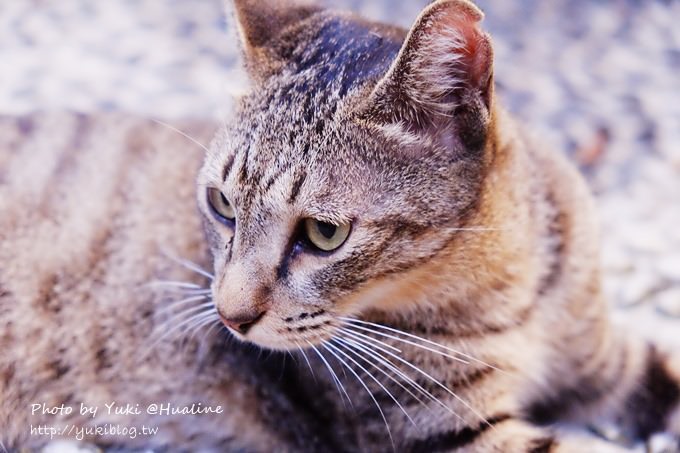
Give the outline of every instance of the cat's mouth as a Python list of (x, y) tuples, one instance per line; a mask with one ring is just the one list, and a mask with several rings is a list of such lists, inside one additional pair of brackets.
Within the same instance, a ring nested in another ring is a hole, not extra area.
[(250, 342), (269, 349), (288, 351), (297, 350), (318, 345), (330, 340), (336, 336), (341, 324), (333, 315), (322, 309), (318, 309), (287, 316), (281, 316), (271, 311), (258, 314), (251, 319), (232, 320), (220, 315), (220, 319), (233, 335), (243, 341)]

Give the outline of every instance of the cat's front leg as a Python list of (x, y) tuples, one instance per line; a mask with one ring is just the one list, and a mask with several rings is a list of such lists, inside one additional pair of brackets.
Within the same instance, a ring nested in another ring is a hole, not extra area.
[(481, 427), (480, 431), (467, 431), (467, 439), (459, 437), (459, 441), (464, 444), (455, 445), (453, 442), (447, 450), (459, 453), (497, 452), (536, 453), (631, 453), (635, 451), (614, 443), (609, 442), (584, 431), (561, 431), (533, 425), (521, 419), (509, 418), (490, 427)]

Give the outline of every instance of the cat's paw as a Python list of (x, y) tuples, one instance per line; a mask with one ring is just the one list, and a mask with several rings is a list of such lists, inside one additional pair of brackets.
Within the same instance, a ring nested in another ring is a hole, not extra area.
[(646, 444), (646, 453), (680, 453), (680, 437), (669, 433), (657, 433), (650, 437)]
[(620, 436), (618, 431), (613, 430), (613, 426), (607, 433), (601, 431), (602, 426), (597, 425), (600, 429), (588, 431), (584, 430), (567, 429), (561, 428), (557, 432), (558, 445), (554, 453), (646, 453), (642, 445), (632, 446), (626, 443), (624, 438)]
[(81, 442), (74, 440), (56, 440), (49, 443), (42, 448), (41, 453), (103, 453), (102, 449), (92, 444)]

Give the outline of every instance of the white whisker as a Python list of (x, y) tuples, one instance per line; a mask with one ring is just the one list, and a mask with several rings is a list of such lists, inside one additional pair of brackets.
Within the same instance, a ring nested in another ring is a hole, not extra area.
[[(214, 312), (212, 308), (208, 307), (209, 308), (204, 308), (200, 311), (187, 319), (172, 327), (167, 333), (170, 333), (177, 330), (181, 328), (180, 333), (185, 332), (192, 327), (192, 323), (195, 323), (204, 319), (214, 316)], [(196, 308), (202, 308), (201, 306)], [(188, 325), (190, 327), (184, 327)], [(191, 312), (196, 311), (195, 309)]]
[(303, 348), (296, 342), (296, 346), (299, 350), (308, 366), (315, 383), (317, 382), (315, 374), (310, 362)]
[[(215, 307), (211, 300), (200, 304), (189, 307), (182, 310), (169, 316), (161, 325), (160, 323), (160, 328), (163, 328), (165, 324), (172, 323), (186, 315), (188, 315), (197, 311), (205, 309)], [(159, 310), (158, 314), (164, 314), (176, 307), (164, 307), (165, 310)], [(185, 304), (190, 301), (184, 301)]]
[(179, 134), (186, 138), (198, 146), (205, 151), (209, 152), (208, 148), (197, 140), (186, 133), (173, 126), (158, 119), (152, 118), (152, 120), (158, 124), (163, 126)]
[(203, 300), (207, 300), (209, 301), (196, 306), (202, 306), (206, 304), (212, 304), (212, 302), (208, 295), (199, 295), (197, 296), (193, 296), (178, 300), (162, 306), (157, 312), (159, 314), (164, 314), (168, 312), (172, 311), (180, 307), (194, 303)]
[(505, 228), (482, 227), (463, 227), (461, 228), (447, 228), (448, 231), (503, 231), (507, 229)]
[(401, 377), (408, 383), (422, 394), (442, 407), (453, 415), (462, 420), (462, 417), (438, 398), (419, 384), (409, 376), (400, 370), (385, 357), (374, 350), (376, 349), (387, 353), (390, 352), (381, 347), (370, 343), (358, 337), (356, 341), (347, 339), (347, 341), (359, 346), (359, 342), (363, 343), (365, 347), (371, 349), (373, 354), (375, 354), (377, 360), (382, 360), (386, 366)]
[[(145, 359), (150, 352), (163, 340), (173, 333), (187, 325), (200, 319), (208, 315), (211, 315), (213, 311), (213, 307), (206, 307), (200, 312), (185, 320), (180, 323), (176, 324), (169, 329), (164, 332), (159, 338), (150, 345), (148, 349), (140, 358)], [(158, 326), (155, 330), (165, 327), (167, 324), (167, 322)], [(193, 308), (191, 312), (195, 311)]]
[(201, 321), (196, 323), (192, 328), (186, 330), (191, 332), (188, 337), (190, 341), (193, 340), (196, 335), (206, 326), (210, 324), (214, 324), (220, 320), (218, 315), (214, 314), (215, 315), (207, 317)]
[(210, 290), (197, 290), (181, 289), (179, 290), (172, 290), (169, 292), (173, 292), (182, 296), (191, 296), (198, 295), (211, 296), (212, 291)]
[(166, 257), (175, 262), (190, 270), (211, 280), (215, 277), (197, 264), (187, 259), (177, 257), (166, 250), (161, 251)]
[(376, 360), (381, 364), (387, 367), (389, 370), (394, 372), (394, 366), (390, 367), (391, 363), (389, 365), (383, 360), (368, 349), (357, 343), (347, 339), (336, 337), (335, 340), (344, 344), (349, 347), (353, 348), (354, 354), (361, 358), (379, 371), (400, 387), (423, 406), (427, 407), (426, 403), (423, 401), (409, 389), (398, 380), (397, 379), (375, 364), (367, 360), (366, 357), (360, 355), (358, 352), (362, 352), (367, 355), (367, 356)]
[(444, 390), (452, 396), (467, 408), (474, 414), (479, 417), (481, 421), (491, 427), (492, 425), (480, 414), (458, 395), (443, 384), (438, 380), (420, 368), (413, 364), (389, 351), (384, 351), (388, 354), (419, 373), (424, 376), (430, 380), (435, 384)]
[(212, 291), (203, 289), (199, 290), (195, 289), (173, 288), (169, 287), (162, 290), (164, 294), (176, 294), (180, 296), (185, 296), (204, 295), (208, 296), (211, 295)]
[(323, 355), (310, 341), (306, 340), (307, 344), (308, 343), (323, 362), (329, 371), (334, 381), (342, 400), (344, 405), (344, 399), (342, 399), (343, 392), (347, 399), (352, 407), (353, 405), (351, 399), (346, 391), (346, 390), (333, 369), (327, 361)]
[[(379, 385), (382, 390), (390, 397), (401, 410), (405, 415), (410, 422), (415, 426), (417, 426), (415, 422), (408, 413), (405, 409), (388, 389), (371, 373), (350, 356), (339, 349), (342, 348), (355, 353), (354, 349), (349, 347), (345, 344), (335, 341), (338, 346), (338, 348), (334, 348), (341, 354), (353, 363), (358, 367), (365, 373), (375, 382)], [(379, 368), (374, 365), (377, 369), (381, 371), (386, 375), (391, 378), (389, 375)], [(357, 356), (363, 358), (363, 357), (357, 354)], [(369, 360), (368, 363), (373, 365)], [(330, 348), (334, 346), (329, 345)]]
[(174, 287), (210, 291), (197, 284), (192, 283), (188, 282), (177, 281), (161, 280), (155, 280), (145, 284), (145, 286), (156, 287)]
[(327, 347), (331, 345), (324, 344), (323, 347), (332, 354), (351, 372), (366, 391), (376, 406), (385, 424), (386, 428), (392, 447), (392, 449), (396, 451), (393, 438), (391, 432), (390, 428), (384, 413), (381, 407), (368, 387), (360, 376), (340, 357), (334, 354), (332, 350)]
[(391, 350), (400, 354), (404, 352), (402, 350), (391, 345), (385, 342), (375, 338), (371, 337), (368, 336), (359, 332), (352, 331), (342, 327), (341, 326), (338, 330), (344, 333), (352, 333), (352, 334), (361, 336), (366, 337), (377, 343), (378, 343), (387, 348)]
[(452, 359), (460, 362), (464, 364), (469, 364), (469, 361), (460, 358), (441, 351), (436, 350), (405, 339), (371, 329), (366, 327), (353, 325), (348, 325), (349, 328), (354, 329), (358, 329), (376, 334), (385, 337), (389, 338), (426, 350)]
[(219, 330), (219, 328), (222, 324), (219, 318), (219, 316), (217, 316), (214, 320), (212, 325), (210, 326), (199, 340), (202, 346), (205, 342), (207, 338), (211, 333), (216, 326)]
[(340, 319), (344, 321), (368, 325), (386, 330), (403, 335), (407, 337), (419, 340), (431, 345), (436, 346), (475, 362), (498, 371), (506, 373), (507, 372), (495, 366), (485, 362), (470, 355), (465, 353), (416, 335), (386, 326), (379, 324), (356, 319), (354, 318), (340, 317)]

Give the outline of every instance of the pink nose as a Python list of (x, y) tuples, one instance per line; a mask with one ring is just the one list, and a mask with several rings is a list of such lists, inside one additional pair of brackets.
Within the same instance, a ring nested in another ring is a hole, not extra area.
[(264, 316), (265, 312), (240, 313), (226, 317), (221, 313), (219, 313), (222, 322), (228, 327), (244, 335)]

